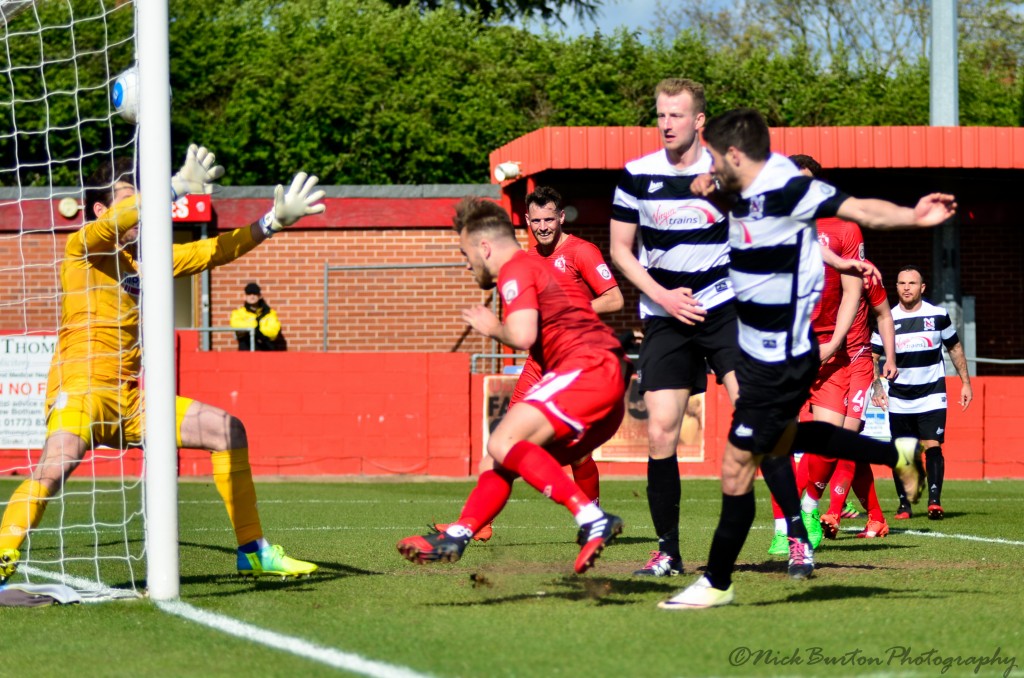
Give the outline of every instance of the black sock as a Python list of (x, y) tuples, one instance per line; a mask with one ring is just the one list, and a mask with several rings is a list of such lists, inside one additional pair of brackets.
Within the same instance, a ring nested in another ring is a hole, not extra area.
[(893, 443), (884, 443), (845, 429), (823, 422), (800, 422), (798, 426), (792, 449), (845, 459), (895, 467), (898, 460), (898, 454)]
[(649, 458), (647, 470), (648, 479), (647, 492), (649, 507), (653, 523), (659, 542), (659, 550), (675, 557), (680, 557), (679, 534), (679, 522), (681, 491), (677, 456), (673, 455), (665, 459), (657, 459)]
[(907, 496), (902, 482), (894, 469), (893, 473), (893, 477), (899, 501), (899, 508), (910, 510), (910, 503)]
[(706, 572), (707, 577), (713, 587), (720, 590), (727, 590), (732, 582), (731, 576), (737, 559), (755, 517), (756, 508), (753, 490), (746, 494), (738, 496), (723, 495), (720, 521), (713, 537)]
[(928, 481), (929, 504), (940, 504), (944, 473), (944, 457), (940, 446), (935, 446), (924, 450), (925, 465)]
[(792, 466), (792, 462), (789, 456), (782, 457), (766, 457), (761, 464), (761, 469), (765, 482), (782, 511), (787, 523), (788, 536), (809, 543), (809, 538), (801, 517), (800, 498), (797, 491), (795, 475)]

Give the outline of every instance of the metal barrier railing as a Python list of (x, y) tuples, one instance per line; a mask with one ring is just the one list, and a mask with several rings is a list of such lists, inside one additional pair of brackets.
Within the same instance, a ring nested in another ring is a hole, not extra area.
[(329, 304), (329, 273), (334, 272), (346, 271), (393, 270), (425, 269), (452, 268), (464, 268), (466, 263), (458, 263), (397, 264), (363, 265), (333, 266), (325, 263), (324, 267), (323, 288), (323, 341), (322, 348), (323, 352), (328, 352)]
[[(246, 330), (232, 327), (178, 327), (177, 330), (186, 330), (210, 333), (217, 332), (231, 332), (235, 333)], [(255, 351), (255, 337), (256, 327), (248, 328), (250, 346), (249, 351)]]
[(969, 363), (971, 362), (988, 364), (1011, 365), (1024, 365), (1024, 359), (994, 359), (988, 358), (966, 357), (966, 361)]

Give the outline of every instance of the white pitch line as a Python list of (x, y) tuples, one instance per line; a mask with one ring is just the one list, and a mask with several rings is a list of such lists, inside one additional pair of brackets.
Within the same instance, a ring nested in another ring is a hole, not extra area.
[(933, 532), (927, 532), (905, 529), (901, 533), (910, 535), (937, 538), (957, 539), (960, 540), (978, 542), (1000, 544), (1015, 546), (1024, 546), (1024, 541), (1018, 541), (999, 538), (992, 538), (961, 534), (949, 534)]
[[(1024, 541), (1016, 541), (999, 538), (985, 537), (955, 533), (951, 534), (936, 532), (928, 532), (902, 528), (893, 528), (889, 534), (892, 535), (902, 535), (921, 536), (935, 538), (955, 539), (959, 540), (1015, 546), (1024, 546)], [(858, 533), (864, 530), (860, 527), (844, 527), (840, 531), (851, 533)]]
[(365, 658), (359, 655), (315, 644), (305, 640), (266, 630), (232, 618), (200, 609), (180, 601), (156, 602), (157, 607), (165, 612), (245, 640), (293, 654), (331, 667), (374, 678), (427, 678), (428, 674), (422, 674), (407, 668)]

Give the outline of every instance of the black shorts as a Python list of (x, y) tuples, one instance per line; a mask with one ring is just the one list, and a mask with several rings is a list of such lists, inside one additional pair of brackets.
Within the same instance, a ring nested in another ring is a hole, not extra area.
[(640, 394), (647, 391), (689, 389), (693, 395), (706, 391), (708, 364), (714, 372), (719, 382), (726, 373), (736, 370), (740, 356), (735, 308), (732, 302), (726, 302), (709, 311), (703, 322), (693, 326), (687, 325), (674, 318), (654, 317), (647, 320), (637, 363)]
[(743, 354), (737, 373), (739, 393), (728, 438), (730, 443), (740, 449), (756, 454), (766, 454), (772, 451), (788, 426), (795, 421), (810, 394), (810, 388), (816, 379), (820, 365), (817, 342), (807, 354), (782, 363), (764, 363)]
[(924, 440), (937, 440), (940, 444), (944, 443), (947, 410), (943, 409), (910, 414), (904, 413), (889, 413), (890, 434), (893, 439), (908, 436)]

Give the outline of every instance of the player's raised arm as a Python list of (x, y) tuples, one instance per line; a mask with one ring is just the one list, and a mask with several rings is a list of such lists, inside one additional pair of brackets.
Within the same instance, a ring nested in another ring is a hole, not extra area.
[(300, 172), (295, 175), (286, 193), (282, 184), (275, 187), (273, 208), (257, 223), (263, 234), (267, 239), (284, 229), (293, 225), (303, 217), (323, 213), (327, 206), (318, 202), (326, 196), (323, 190), (314, 191), (319, 179), (314, 175), (308, 175), (304, 172)]
[(953, 195), (936, 193), (923, 196), (914, 208), (899, 206), (885, 200), (873, 199), (848, 198), (840, 205), (837, 215), (841, 218), (849, 220), (871, 229), (893, 229), (937, 226), (956, 214), (957, 204)]
[(224, 233), (214, 238), (174, 246), (174, 277), (183, 277), (234, 261), (274, 234), (295, 223), (304, 216), (325, 212), (325, 205), (319, 202), (324, 196), (324, 190), (314, 191), (318, 178), (299, 171), (293, 179), (287, 193), (280, 184), (276, 187), (273, 205), (268, 213), (248, 226)]

